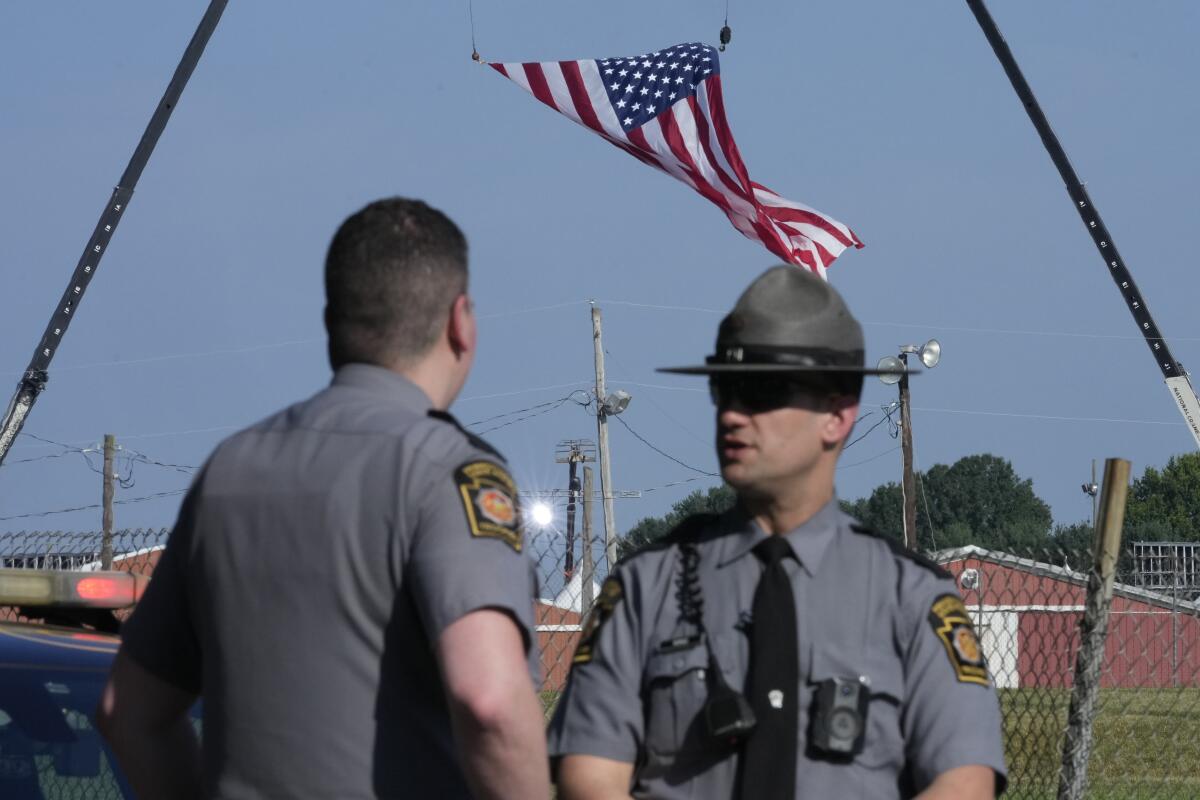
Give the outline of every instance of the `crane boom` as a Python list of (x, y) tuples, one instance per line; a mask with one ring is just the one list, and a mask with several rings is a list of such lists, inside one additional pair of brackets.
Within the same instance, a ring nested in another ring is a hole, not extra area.
[(212, 0), (191, 39), (123, 174), (103, 212), (78, 262), (68, 285), (55, 309), (0, 425), (0, 465), (5, 458), (48, 379), (50, 363), (60, 344), (134, 191), (137, 182), (227, 4), (227, 0)]
[(1060, 175), (1082, 221), (1089, 232), (1114, 281), (1151, 351), (1171, 394), (1200, 449), (1200, 405), (1187, 373), (1172, 355), (1166, 341), (1151, 316), (1149, 309), (1115, 243), (1063, 149), (1007, 44), (982, 0), (966, 0), (996, 55)]

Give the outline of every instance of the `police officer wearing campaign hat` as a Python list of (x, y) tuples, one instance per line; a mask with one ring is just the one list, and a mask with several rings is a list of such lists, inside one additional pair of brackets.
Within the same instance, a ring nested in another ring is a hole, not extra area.
[(717, 412), (716, 444), (723, 479), (737, 492), (738, 504), (726, 514), (693, 516), (659, 542), (623, 560), (607, 579), (581, 637), (570, 677), (548, 733), (561, 798), (742, 798), (746, 800), (861, 798), (992, 798), (1006, 783), (998, 700), (978, 641), (952, 577), (930, 561), (865, 528), (841, 510), (833, 488), (836, 463), (856, 419), (863, 376), (884, 371), (865, 368), (863, 332), (837, 292), (810, 272), (779, 265), (755, 279), (720, 325), (714, 354), (701, 365), (663, 371), (708, 376)]
[[(543, 712), (534, 688), (539, 665), (533, 616), (536, 587), (532, 561), (525, 555), (517, 488), (500, 453), (461, 428), (446, 411), (466, 381), (477, 348), (476, 322), (467, 288), (467, 242), (453, 221), (420, 201), (392, 198), (372, 203), (342, 223), (325, 258), (326, 319), (333, 376), (330, 386), (220, 443), (191, 488), (147, 592), (127, 624), (98, 718), (139, 798), (548, 798)], [(186, 712), (199, 695), (204, 701), (203, 753)]]

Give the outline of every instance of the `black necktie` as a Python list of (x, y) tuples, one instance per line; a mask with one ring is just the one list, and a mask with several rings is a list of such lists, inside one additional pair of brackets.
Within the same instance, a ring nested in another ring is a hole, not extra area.
[(741, 757), (739, 787), (741, 800), (781, 800), (794, 798), (797, 761), (798, 733), (798, 653), (796, 611), (791, 585), (783, 561), (793, 553), (783, 537), (772, 535), (754, 547), (755, 554), (765, 565), (753, 599), (750, 668), (747, 693), (758, 723), (744, 747)]

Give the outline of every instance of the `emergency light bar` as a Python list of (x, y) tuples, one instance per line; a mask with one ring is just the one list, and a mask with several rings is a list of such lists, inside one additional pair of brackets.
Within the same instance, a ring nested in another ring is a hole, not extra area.
[(118, 609), (133, 606), (142, 596), (149, 581), (148, 576), (123, 572), (78, 572), (51, 570), (0, 569), (0, 606)]

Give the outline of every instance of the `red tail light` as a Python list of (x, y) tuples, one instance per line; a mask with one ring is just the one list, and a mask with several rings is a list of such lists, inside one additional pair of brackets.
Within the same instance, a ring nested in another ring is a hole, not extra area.
[(105, 600), (113, 600), (119, 598), (127, 599), (127, 602), (132, 602), (132, 580), (104, 577), (88, 577), (79, 580), (76, 586), (76, 592), (81, 599), (90, 601)]

